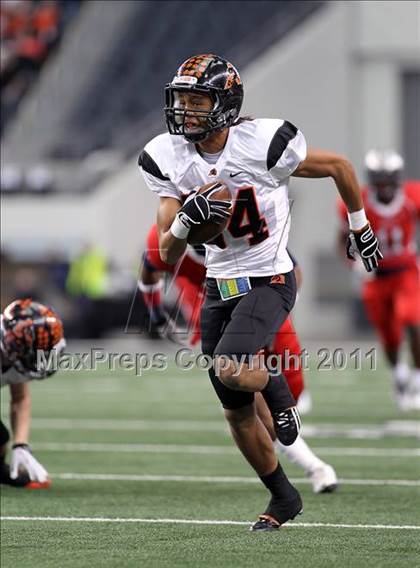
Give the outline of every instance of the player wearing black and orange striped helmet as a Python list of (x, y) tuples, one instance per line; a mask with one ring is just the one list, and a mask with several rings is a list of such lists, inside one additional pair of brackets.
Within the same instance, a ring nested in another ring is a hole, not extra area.
[(59, 316), (53, 309), (29, 298), (14, 301), (6, 307), (1, 317), (1, 342), (2, 358), (5, 358), (9, 365), (13, 367), (19, 372), (31, 379), (43, 379), (53, 372), (37, 365), (37, 352), (42, 351), (47, 357), (53, 349), (61, 352), (65, 346), (65, 341), (63, 335), (63, 325)]
[(0, 334), (1, 338), (0, 349), (2, 371), (1, 376), (1, 386), (10, 386), (12, 425), (12, 444), (10, 465), (5, 461), (7, 446), (11, 434), (0, 420), (0, 483), (18, 487), (42, 488), (49, 487), (51, 482), (47, 471), (32, 454), (28, 439), (31, 416), (31, 400), (28, 382), (34, 379), (42, 379), (55, 373), (56, 368), (47, 368), (46, 362), (38, 363), (38, 354), (42, 353), (45, 358), (40, 361), (46, 361), (53, 352), (58, 356), (64, 348), (63, 326), (59, 315), (51, 308), (27, 298), (14, 301), (6, 307), (1, 316)]
[[(183, 135), (188, 141), (196, 143), (204, 140), (212, 133), (231, 126), (239, 117), (243, 99), (243, 85), (239, 74), (235, 67), (228, 61), (214, 54), (204, 54), (191, 57), (180, 66), (171, 82), (166, 85), (165, 92), (166, 100), (165, 113), (167, 126), (170, 134), (177, 135)], [(212, 108), (205, 110), (185, 109), (182, 103), (182, 93), (195, 93), (209, 96), (212, 102)], [(187, 120), (189, 116), (200, 117), (202, 124), (196, 131), (188, 131)]]

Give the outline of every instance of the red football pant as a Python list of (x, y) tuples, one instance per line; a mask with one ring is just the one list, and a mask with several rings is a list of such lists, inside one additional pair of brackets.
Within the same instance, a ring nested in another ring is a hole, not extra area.
[(417, 266), (397, 274), (381, 277), (365, 282), (362, 293), (362, 297), (368, 318), (376, 330), (385, 350), (397, 350), (402, 340), (404, 328), (409, 325), (420, 323), (420, 286), (419, 271)]
[(196, 344), (200, 338), (199, 324), (200, 312), (203, 299), (203, 285), (205, 278), (205, 266), (187, 254), (174, 265), (167, 264), (161, 260), (159, 250), (159, 244), (157, 226), (153, 225), (150, 230), (147, 239), (147, 249), (146, 256), (147, 262), (153, 266), (155, 270), (167, 273), (172, 274), (179, 292), (178, 301), (178, 305), (184, 316), (187, 321), (188, 330), (194, 331), (191, 340), (192, 345)]
[(153, 225), (150, 230), (147, 239), (147, 246), (146, 259), (156, 270), (172, 274), (176, 277), (183, 277), (198, 288), (201, 289), (205, 279), (206, 272), (203, 264), (194, 260), (195, 259), (187, 254), (182, 257), (176, 264), (172, 265), (166, 263), (161, 260), (159, 250), (159, 244), (157, 226)]
[(300, 357), (301, 353), (301, 348), (297, 334), (293, 326), (291, 318), (288, 317), (277, 333), (271, 346), (269, 347), (268, 352), (281, 356), (282, 366), (282, 372), (286, 379), (290, 390), (296, 401), (304, 389), (304, 380)]

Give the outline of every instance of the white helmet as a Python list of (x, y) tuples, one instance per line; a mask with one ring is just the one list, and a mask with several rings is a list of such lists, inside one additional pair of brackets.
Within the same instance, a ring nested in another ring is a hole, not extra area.
[(397, 172), (401, 172), (404, 166), (404, 160), (395, 150), (376, 150), (372, 149), (365, 155), (365, 166), (368, 172), (386, 173), (391, 174)]

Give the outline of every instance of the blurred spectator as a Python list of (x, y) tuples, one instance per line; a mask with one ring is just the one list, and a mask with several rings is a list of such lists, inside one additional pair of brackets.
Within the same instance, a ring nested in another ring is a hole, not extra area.
[(31, 16), (30, 13), (32, 9), (32, 4), (31, 0), (3, 0), (1, 3), (1, 9), (0, 14), (1, 24), (0, 28), (1, 32), (1, 40), (12, 40), (14, 39), (26, 30), (29, 25)]
[(58, 4), (55, 0), (42, 0), (39, 4), (33, 14), (32, 20), (32, 24), (38, 35), (45, 45), (50, 47), (53, 46), (58, 37), (60, 18), (60, 14)]
[(76, 12), (80, 2), (73, 0), (58, 1), (54, 0), (2, 0), (0, 12), (0, 34), (1, 40), (0, 71), (2, 97), (1, 108), (1, 129), (14, 113), (20, 102), (33, 83), (50, 52), (59, 40), (63, 28)]
[(66, 284), (68, 293), (73, 296), (83, 296), (92, 299), (102, 298), (106, 292), (107, 284), (107, 262), (106, 258), (100, 250), (88, 244), (87, 244), (80, 253), (71, 262)]
[(79, 336), (86, 338), (100, 337), (106, 325), (101, 307), (100, 300), (106, 295), (108, 282), (108, 266), (107, 259), (100, 250), (90, 245), (86, 245), (80, 253), (70, 264), (69, 272), (67, 277), (66, 286), (69, 295), (74, 297), (78, 306), (79, 324)]
[(31, 29), (17, 39), (14, 52), (15, 52), (16, 64), (18, 71), (28, 70), (32, 72), (38, 72), (47, 54), (47, 47), (40, 37), (35, 29)]

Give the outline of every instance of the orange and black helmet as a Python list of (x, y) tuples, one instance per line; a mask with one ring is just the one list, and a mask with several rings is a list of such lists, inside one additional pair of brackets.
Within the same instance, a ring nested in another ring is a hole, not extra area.
[(6, 307), (1, 317), (1, 344), (2, 350), (8, 361), (20, 372), (35, 378), (43, 378), (52, 373), (44, 369), (39, 369), (37, 365), (37, 352), (42, 350), (46, 356), (54, 349), (61, 351), (65, 345), (63, 334), (63, 324), (57, 313), (51, 308), (35, 301), (30, 298), (26, 298), (14, 301)]
[[(238, 119), (243, 99), (243, 87), (241, 79), (237, 70), (230, 62), (214, 54), (204, 54), (191, 57), (181, 65), (171, 83), (167, 84), (165, 90), (166, 103), (165, 110), (166, 123), (170, 134), (177, 135), (182, 135), (191, 142), (199, 142), (205, 140), (211, 133), (230, 126)], [(213, 108), (208, 111), (199, 110), (189, 111), (182, 108), (177, 102), (177, 96), (179, 92), (193, 92), (208, 95), (213, 102)], [(190, 115), (201, 118), (205, 124), (199, 132), (189, 133), (185, 127), (186, 118)]]

